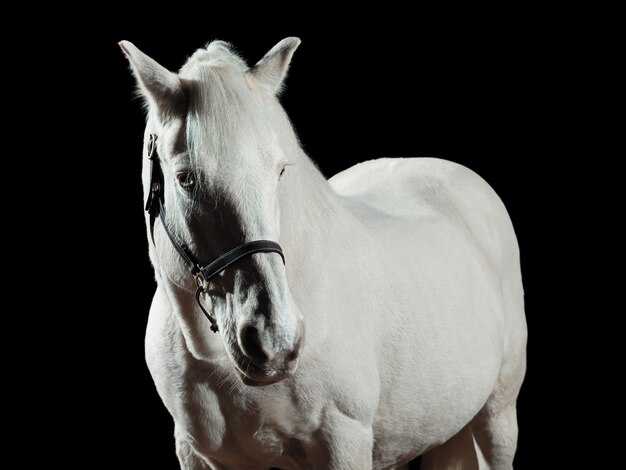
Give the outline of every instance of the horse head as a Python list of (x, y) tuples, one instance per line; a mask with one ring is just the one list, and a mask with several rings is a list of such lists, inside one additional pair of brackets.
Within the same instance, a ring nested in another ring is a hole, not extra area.
[[(280, 240), (279, 188), (290, 163), (289, 155), (280, 141), (288, 120), (277, 98), (293, 54), (300, 42), (298, 38), (287, 38), (277, 44), (254, 67), (249, 67), (223, 42), (216, 41), (195, 52), (178, 73), (171, 72), (125, 40), (120, 44), (129, 61), (147, 110), (145, 159), (158, 151), (161, 207), (167, 210), (167, 221), (149, 220), (148, 225), (154, 224), (153, 241), (150, 254), (159, 282), (167, 282), (190, 294), (196, 290), (196, 283), (175, 245), (177, 239), (202, 264), (208, 264), (233, 248), (255, 240)], [(285, 378), (295, 371), (303, 341), (303, 318), (291, 296), (283, 263), (280, 256), (270, 253), (255, 253), (244, 257), (204, 282), (201, 286), (227, 353), (244, 383), (252, 385), (272, 384)], [(143, 180), (148, 198), (154, 182), (148, 164), (144, 166)]]

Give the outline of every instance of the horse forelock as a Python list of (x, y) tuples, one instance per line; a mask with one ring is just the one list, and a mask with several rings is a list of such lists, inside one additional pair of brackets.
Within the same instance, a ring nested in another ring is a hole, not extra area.
[(272, 144), (263, 140), (271, 138), (272, 130), (264, 110), (261, 96), (253, 90), (255, 86), (247, 72), (248, 68), (246, 64), (232, 49), (228, 43), (221, 41), (214, 41), (205, 48), (195, 52), (181, 69), (179, 75), (186, 91), (187, 101), (187, 112), (185, 120), (185, 139), (191, 165), (200, 174), (211, 174), (211, 169), (217, 164), (216, 159), (220, 159), (220, 166), (229, 165), (253, 167), (262, 163), (255, 155), (259, 155), (259, 147)]

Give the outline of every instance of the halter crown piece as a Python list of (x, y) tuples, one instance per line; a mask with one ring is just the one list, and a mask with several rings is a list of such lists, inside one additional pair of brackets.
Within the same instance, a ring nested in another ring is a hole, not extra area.
[(198, 262), (186, 244), (180, 241), (167, 222), (164, 197), (164, 180), (157, 149), (157, 138), (156, 134), (150, 134), (148, 145), (148, 157), (150, 161), (150, 180), (149, 193), (145, 208), (150, 218), (150, 232), (152, 241), (154, 245), (154, 226), (156, 218), (160, 218), (163, 227), (172, 244), (187, 266), (190, 272), (194, 276), (197, 286), (195, 297), (200, 308), (211, 324), (211, 331), (218, 332), (218, 326), (215, 317), (206, 310), (199, 299), (201, 294), (206, 294), (209, 280), (246, 256), (256, 253), (267, 253), (272, 252), (280, 255), (284, 264), (285, 260), (282, 249), (278, 243), (267, 240), (256, 240), (239, 245), (208, 264), (203, 266)]

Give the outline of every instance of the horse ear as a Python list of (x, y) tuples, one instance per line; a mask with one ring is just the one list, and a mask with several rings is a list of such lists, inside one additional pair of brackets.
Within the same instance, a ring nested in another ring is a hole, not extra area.
[(282, 85), (287, 73), (290, 61), (295, 51), (302, 41), (296, 37), (289, 37), (284, 39), (275, 45), (255, 66), (250, 69), (250, 74), (259, 82), (265, 86), (273, 93), (277, 94), (281, 91)]
[(166, 114), (176, 110), (185, 99), (181, 83), (178, 75), (168, 70), (141, 51), (129, 41), (120, 41), (119, 45), (123, 51), (129, 62), (134, 75), (136, 79), (139, 90), (150, 106), (155, 108), (158, 112), (160, 119)]

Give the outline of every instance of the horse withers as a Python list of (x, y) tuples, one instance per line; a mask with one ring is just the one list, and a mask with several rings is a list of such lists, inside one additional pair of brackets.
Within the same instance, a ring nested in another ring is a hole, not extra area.
[(119, 43), (129, 61), (147, 110), (143, 171), (149, 251), (157, 283), (146, 334), (146, 359), (160, 396), (175, 421), (176, 450), (182, 469), (396, 469), (422, 454), (422, 467), (511, 469), (517, 442), (516, 402), (526, 368), (526, 330), (518, 244), (504, 204), (486, 182), (470, 170), (452, 162), (430, 158), (373, 160), (361, 163), (327, 180), (303, 151), (278, 97), (299, 38), (287, 38), (280, 42), (251, 68), (225, 43), (218, 40), (195, 52), (178, 73), (170, 72), (127, 41)]

